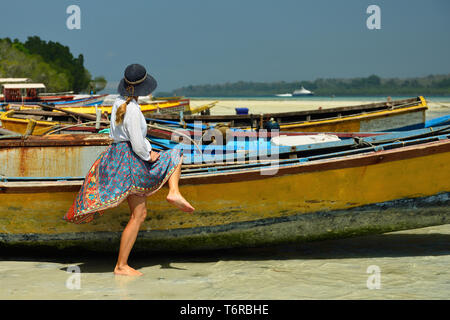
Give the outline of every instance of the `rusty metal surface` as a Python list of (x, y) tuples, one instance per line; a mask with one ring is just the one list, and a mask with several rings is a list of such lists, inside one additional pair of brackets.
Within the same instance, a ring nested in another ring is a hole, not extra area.
[(38, 137), (34, 136), (30, 136), (25, 139), (11, 139), (0, 141), (0, 176), (13, 177), (64, 177), (85, 176), (91, 165), (97, 158), (109, 145), (111, 141), (108, 135), (80, 134), (74, 134), (70, 135), (61, 135)]
[(0, 140), (0, 150), (5, 148), (16, 147), (48, 147), (52, 146), (56, 147), (61, 146), (90, 146), (109, 145), (112, 141), (108, 134), (57, 134), (59, 135), (37, 136), (31, 136), (25, 137), (21, 139), (8, 139)]

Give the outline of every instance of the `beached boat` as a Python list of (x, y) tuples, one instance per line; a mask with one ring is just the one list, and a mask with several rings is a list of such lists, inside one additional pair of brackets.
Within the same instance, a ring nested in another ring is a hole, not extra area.
[[(103, 113), (107, 113), (111, 115), (112, 105), (101, 105), (104, 99), (104, 95), (102, 98), (88, 99), (89, 98), (79, 99), (78, 103), (76, 101), (72, 104), (65, 103), (63, 104), (55, 104), (55, 106), (59, 107), (64, 110), (72, 112), (95, 115), (98, 109)], [(142, 104), (141, 109), (144, 115), (151, 115), (155, 113), (160, 113), (181, 112), (190, 111), (189, 99), (183, 99), (180, 100), (155, 101), (149, 104)]]
[(290, 159), (318, 154), (325, 152), (344, 150), (354, 145), (354, 139), (379, 135), (384, 133), (303, 133), (291, 132), (280, 134), (272, 132), (262, 133), (251, 131), (234, 130), (230, 129), (225, 134), (218, 130), (206, 131), (196, 131), (182, 130), (168, 131), (165, 127), (150, 126), (147, 137), (154, 148), (164, 150), (174, 148), (181, 148), (184, 156), (183, 163), (187, 165), (195, 164), (253, 160), (257, 158), (257, 155), (266, 155), (271, 158), (284, 159)]
[(353, 106), (301, 111), (277, 113), (255, 114), (217, 115), (184, 115), (180, 121), (180, 114), (159, 114), (151, 115), (153, 119), (189, 123), (200, 121), (204, 124), (222, 123), (232, 127), (246, 129), (265, 128), (272, 118), (278, 124), (281, 131), (312, 132), (361, 132), (410, 130), (418, 128), (423, 128), (425, 120), (425, 113), (428, 107), (425, 98), (421, 97)]
[(78, 99), (76, 99), (69, 101), (64, 101), (54, 102), (53, 104), (58, 107), (65, 108), (75, 107), (92, 106), (101, 105), (105, 99), (107, 95), (108, 94), (104, 94), (100, 95), (95, 95)]
[[(168, 149), (181, 146), (185, 156), (183, 160), (185, 164), (208, 162), (235, 157), (235, 153), (246, 159), (262, 152), (271, 153), (275, 151), (280, 159), (291, 158), (315, 154), (333, 149), (335, 151), (347, 148), (346, 142), (359, 138), (385, 134), (386, 132), (377, 132), (339, 133), (333, 132), (317, 133), (267, 130), (251, 131), (219, 126), (211, 128), (201, 124), (185, 124), (186, 128), (182, 130), (176, 122), (152, 119), (158, 124), (150, 124), (147, 137), (153, 145), (164, 149)], [(428, 120), (424, 124), (425, 128), (450, 125), (450, 114)]]
[[(98, 107), (97, 110), (102, 116), (100, 125), (95, 125), (97, 115), (95, 107), (80, 107), (68, 108), (41, 104), (31, 108), (24, 108), (21, 106), (8, 106), (7, 111), (3, 112), (0, 111), (0, 121), (4, 128), (25, 135), (43, 135), (57, 129), (59, 133), (62, 128), (66, 134), (70, 131), (77, 132), (97, 132), (108, 125), (108, 114), (105, 114), (112, 108)], [(193, 113), (198, 112), (212, 108), (217, 103), (214, 102), (194, 108), (188, 107), (189, 112)], [(144, 105), (142, 109), (144, 113), (152, 113), (155, 107)], [(80, 109), (85, 111), (88, 113), (80, 113)], [(184, 104), (181, 108), (185, 108)]]
[[(69, 101), (49, 101), (43, 102), (51, 105), (62, 108), (67, 109), (70, 111), (78, 112), (82, 112), (82, 110), (77, 111), (69, 108), (80, 108), (89, 107), (94, 109), (94, 115), (95, 113), (95, 107), (102, 104), (107, 94), (98, 95), (81, 98), (77, 99), (73, 99)], [(38, 105), (34, 104), (29, 104), (21, 106), (22, 105), (11, 104), (9, 107), (13, 109), (25, 110), (32, 109), (41, 109), (42, 107)]]
[[(409, 229), (450, 223), (450, 132), (448, 127), (443, 127), (380, 135), (355, 140), (355, 146), (347, 150), (294, 159), (230, 165), (189, 167), (183, 169), (180, 183), (181, 191), (197, 210), (192, 214), (186, 214), (172, 207), (165, 201), (166, 191), (162, 190), (148, 198), (148, 217), (140, 231), (134, 250), (181, 250), (223, 248), (264, 245), (345, 237)], [(62, 217), (72, 204), (90, 164), (108, 144), (108, 136), (88, 135), (83, 138), (75, 136), (29, 137), (25, 139), (0, 139), (0, 162), (2, 175), (0, 185), (0, 242), (4, 245), (47, 245), (61, 248), (79, 246), (97, 250), (117, 250), (121, 233), (129, 218), (129, 211), (126, 203), (105, 212), (101, 218), (85, 225), (75, 225), (63, 221)]]
[[(68, 111), (58, 112), (47, 111), (31, 109), (24, 109), (22, 110), (9, 110), (4, 112), (0, 112), (0, 122), (3, 128), (10, 130), (23, 135), (43, 135), (59, 129), (66, 128), (65, 133), (76, 132), (97, 132), (105, 127), (108, 123), (106, 117), (99, 119), (98, 123), (95, 115), (90, 115), (80, 114)], [(58, 108), (47, 106), (47, 108), (58, 109)], [(101, 123), (100, 120), (106, 120)]]

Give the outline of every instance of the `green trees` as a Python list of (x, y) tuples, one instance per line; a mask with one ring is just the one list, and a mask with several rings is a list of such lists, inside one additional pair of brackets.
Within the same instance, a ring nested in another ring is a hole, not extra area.
[(0, 77), (26, 77), (31, 79), (36, 82), (41, 82), (45, 84), (49, 92), (73, 91), (76, 93), (89, 91), (93, 87), (96, 92), (102, 90), (106, 85), (106, 80), (102, 77), (98, 77), (92, 80), (91, 75), (88, 70), (84, 68), (84, 58), (81, 53), (77, 58), (72, 55), (69, 48), (57, 42), (49, 41), (47, 42), (36, 36), (31, 36), (23, 44), (16, 38), (13, 42), (10, 38), (0, 39)]

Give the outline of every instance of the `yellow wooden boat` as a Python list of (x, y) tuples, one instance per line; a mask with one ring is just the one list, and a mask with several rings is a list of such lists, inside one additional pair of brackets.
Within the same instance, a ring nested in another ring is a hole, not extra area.
[(68, 127), (66, 132), (98, 132), (99, 129), (95, 129), (95, 124), (93, 123), (89, 126), (84, 126), (83, 124), (75, 122), (75, 119), (70, 117), (69, 115), (57, 112), (35, 111), (29, 111), (25, 114), (15, 110), (9, 110), (5, 112), (0, 112), (0, 121), (3, 128), (24, 135), (43, 135), (56, 129), (64, 127)]
[[(155, 113), (165, 113), (185, 111), (190, 111), (190, 106), (189, 99), (182, 99), (180, 100), (155, 101), (149, 104), (142, 104), (141, 109), (144, 115), (149, 115)], [(95, 115), (98, 109), (103, 113), (105, 112), (111, 115), (112, 105), (99, 105), (97, 106), (75, 106), (71, 107), (65, 106), (60, 106), (60, 109), (72, 112)], [(20, 110), (37, 109), (41, 109), (41, 106), (33, 105), (11, 105), (10, 108), (15, 108)]]
[(211, 124), (221, 123), (236, 128), (249, 129), (266, 128), (271, 118), (279, 125), (281, 131), (310, 132), (367, 132), (401, 130), (410, 130), (423, 127), (426, 117), (425, 113), (428, 108), (427, 103), (423, 96), (413, 98), (352, 106), (279, 113), (253, 114), (219, 115), (184, 115), (182, 120), (179, 114), (156, 114), (151, 117), (161, 120), (191, 123), (195, 121)]
[[(184, 99), (176, 100), (171, 99), (167, 100), (156, 100), (151, 103), (147, 104), (140, 104), (141, 110), (145, 116), (152, 116), (156, 114), (163, 114), (178, 113), (182, 112), (186, 114), (193, 114), (201, 112), (207, 110), (211, 109), (217, 102), (217, 101), (196, 107), (191, 107), (189, 99)], [(101, 110), (102, 113), (107, 112), (105, 113), (111, 114), (112, 106), (101, 105), (96, 107), (94, 106), (68, 107), (61, 107), (61, 109), (73, 112), (96, 115), (96, 108)]]
[[(90, 122), (90, 126), (81, 124), (81, 122), (77, 127), (76, 116), (71, 116), (62, 112), (56, 111), (54, 112), (44, 111), (28, 108), (21, 108), (19, 110), (11, 109), (5, 112), (0, 112), (0, 121), (3, 128), (24, 135), (43, 135), (60, 128), (67, 127), (66, 133), (71, 132), (98, 132), (98, 129), (95, 129), (95, 118), (94, 114), (87, 113), (81, 115), (93, 117)], [(211, 108), (218, 102), (214, 102), (190, 109), (189, 113), (194, 113), (203, 111)], [(59, 108), (67, 112), (71, 112), (75, 115), (79, 114), (80, 107), (75, 108)], [(149, 115), (148, 108), (144, 105), (142, 108), (147, 116)], [(93, 110), (84, 110), (87, 111), (95, 111)], [(105, 109), (107, 113), (109, 109)]]
[[(135, 250), (180, 250), (222, 248), (263, 245), (344, 237), (408, 229), (450, 223), (450, 133), (448, 129), (423, 129), (419, 139), (417, 132), (412, 132), (408, 139), (386, 136), (388, 143), (362, 149), (357, 154), (353, 149), (346, 153), (316, 156), (305, 159), (291, 159), (273, 163), (207, 167), (183, 169), (180, 183), (181, 191), (197, 210), (192, 214), (186, 214), (174, 208), (165, 201), (167, 188), (148, 198), (148, 216), (138, 236)], [(90, 135), (85, 138), (61, 135), (48, 137), (30, 137), (24, 140), (0, 140), (0, 162), (3, 176), (0, 183), (0, 243), (4, 245), (47, 245), (61, 248), (79, 246), (97, 250), (117, 250), (121, 233), (129, 218), (129, 211), (126, 203), (105, 212), (103, 216), (89, 224), (75, 225), (61, 220), (73, 202), (91, 162), (108, 146), (108, 136)]]
[(37, 120), (30, 118), (19, 118), (13, 117), (15, 110), (10, 110), (5, 112), (0, 112), (0, 120), (3, 128), (12, 131), (16, 132), (23, 135), (40, 135), (44, 134), (53, 128), (57, 128), (61, 123), (55, 121)]
[[(186, 111), (190, 109), (189, 99), (182, 99), (184, 100), (170, 101), (156, 101), (149, 104), (145, 104), (141, 105), (141, 110), (144, 115), (148, 116), (154, 113), (170, 113), (175, 112)], [(84, 106), (80, 107), (75, 107), (69, 108), (63, 107), (62, 109), (74, 112), (89, 114), (96, 114), (96, 108), (95, 106)], [(112, 106), (101, 106), (103, 105), (97, 107), (99, 109), (103, 112), (108, 112), (106, 113), (111, 114)]]

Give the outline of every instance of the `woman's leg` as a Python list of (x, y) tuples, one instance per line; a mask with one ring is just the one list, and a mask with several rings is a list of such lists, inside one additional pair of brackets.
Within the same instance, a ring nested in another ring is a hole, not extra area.
[(141, 224), (145, 221), (146, 215), (146, 197), (134, 195), (131, 195), (127, 198), (131, 213), (130, 219), (122, 234), (120, 245), (118, 260), (114, 270), (114, 274), (125, 275), (142, 275), (142, 273), (128, 266), (128, 259), (129, 255), (137, 237)]
[(169, 193), (167, 197), (167, 201), (173, 204), (185, 212), (192, 212), (195, 210), (184, 198), (181, 194), (179, 190), (179, 185), (178, 185), (181, 174), (181, 170), (182, 160), (180, 162), (170, 177), (168, 181), (169, 189)]

